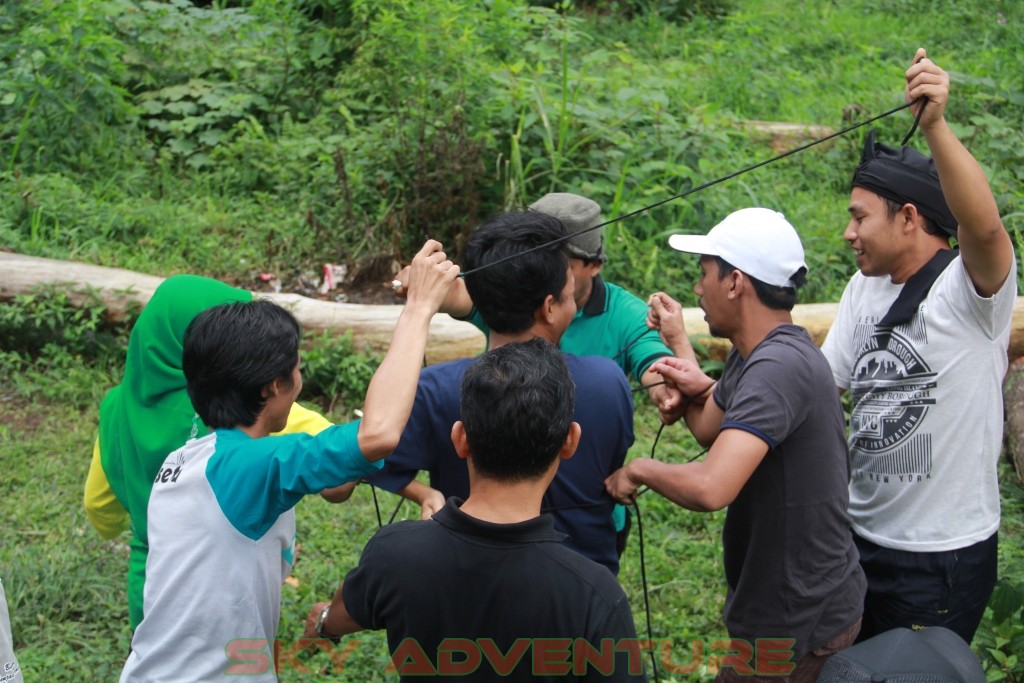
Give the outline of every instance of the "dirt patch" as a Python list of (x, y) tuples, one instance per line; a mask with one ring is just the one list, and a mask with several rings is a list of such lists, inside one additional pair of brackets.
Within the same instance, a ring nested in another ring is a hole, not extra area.
[(46, 419), (45, 411), (40, 411), (38, 405), (34, 405), (25, 400), (14, 395), (8, 395), (0, 394), (0, 423), (8, 426), (13, 434), (34, 433)]
[(400, 305), (405, 301), (394, 295), (391, 282), (403, 266), (389, 254), (376, 254), (361, 259), (351, 264), (344, 264), (334, 269), (334, 287), (325, 291), (322, 285), (327, 273), (302, 272), (284, 276), (272, 273), (261, 273), (248, 282), (236, 283), (241, 287), (257, 292), (295, 293), (310, 298), (334, 302), (381, 305)]
[(257, 280), (236, 285), (257, 292), (265, 292), (270, 293), (279, 292), (299, 294), (308, 298), (343, 303), (383, 305), (399, 305), (404, 304), (404, 299), (395, 296), (391, 286), (391, 277), (385, 282), (376, 282), (359, 285), (348, 283), (344, 283), (325, 293), (321, 293), (318, 288), (310, 287), (308, 283), (302, 282), (281, 283), (280, 288), (273, 282)]

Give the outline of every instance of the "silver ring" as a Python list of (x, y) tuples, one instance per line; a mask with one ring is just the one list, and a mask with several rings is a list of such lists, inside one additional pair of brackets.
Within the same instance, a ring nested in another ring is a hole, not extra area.
[(403, 284), (400, 280), (396, 279), (392, 281), (391, 286), (392, 284), (392, 289), (397, 292), (403, 285)]

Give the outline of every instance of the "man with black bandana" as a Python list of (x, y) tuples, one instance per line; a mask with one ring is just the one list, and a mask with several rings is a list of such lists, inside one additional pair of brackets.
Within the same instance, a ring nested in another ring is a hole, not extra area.
[[(854, 175), (845, 238), (855, 252), (858, 269), (843, 294), (835, 322), (823, 346), (839, 390), (852, 392), (850, 514), (868, 585), (861, 639), (895, 627), (945, 626), (970, 643), (995, 584), (1000, 516), (997, 464), (1002, 438), (1001, 380), (1007, 368), (1007, 348), (1016, 289), (1016, 257), (982, 168), (955, 136), (944, 118), (950, 78), (919, 49), (906, 75), (906, 96), (915, 115), (924, 107), (919, 123), (933, 157), (929, 158), (909, 148), (891, 149), (868, 136), (860, 165)], [(955, 236), (958, 248), (950, 249), (950, 238)]]

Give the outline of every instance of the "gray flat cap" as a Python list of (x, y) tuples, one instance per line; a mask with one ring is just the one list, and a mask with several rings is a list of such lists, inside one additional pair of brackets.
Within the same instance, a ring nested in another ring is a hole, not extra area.
[(566, 193), (549, 193), (532, 204), (529, 208), (558, 218), (566, 228), (567, 233), (574, 236), (567, 241), (567, 247), (572, 254), (579, 258), (604, 261), (603, 243), (600, 229), (577, 234), (601, 223), (600, 206), (594, 201), (576, 194)]

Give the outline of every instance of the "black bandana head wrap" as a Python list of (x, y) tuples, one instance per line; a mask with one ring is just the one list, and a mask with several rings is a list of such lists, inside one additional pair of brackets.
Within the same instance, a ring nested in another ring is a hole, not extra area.
[(861, 187), (902, 205), (908, 203), (914, 204), (922, 215), (934, 221), (936, 225), (950, 236), (955, 236), (957, 231), (957, 221), (951, 212), (944, 198), (933, 159), (924, 155), (910, 147), (892, 148), (877, 142), (873, 130), (866, 136), (860, 164), (856, 170), (852, 182), (852, 187)]

